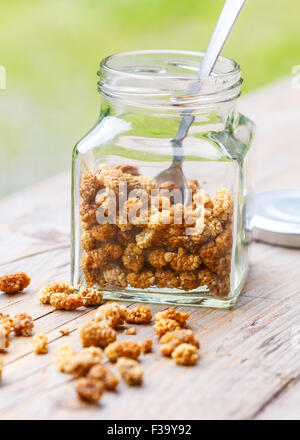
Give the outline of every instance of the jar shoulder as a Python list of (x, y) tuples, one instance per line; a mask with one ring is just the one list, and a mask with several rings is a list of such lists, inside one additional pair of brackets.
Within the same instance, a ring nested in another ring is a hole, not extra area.
[(131, 128), (131, 124), (125, 120), (119, 117), (108, 115), (109, 116), (103, 115), (98, 120), (94, 126), (75, 144), (74, 150), (79, 154), (84, 154), (88, 152), (88, 151), (101, 145), (103, 145), (111, 141), (115, 138), (123, 133), (128, 132)]
[(211, 142), (213, 142), (218, 150), (222, 151), (223, 155), (232, 160), (236, 160), (242, 164), (252, 144), (255, 134), (255, 125), (253, 121), (241, 113), (237, 113), (234, 119), (228, 121), (225, 130), (217, 131), (210, 131), (205, 134), (205, 138)]
[[(136, 150), (136, 154), (143, 155), (144, 160), (156, 158), (160, 160), (168, 160), (172, 158), (173, 150), (170, 140), (174, 138), (178, 130), (178, 125), (180, 121), (164, 119), (162, 121), (152, 117), (148, 118), (134, 115), (118, 115), (102, 114), (91, 130), (75, 145), (73, 155), (78, 157), (100, 147), (102, 152), (112, 151), (121, 156), (126, 148), (126, 155), (130, 149)], [(209, 131), (205, 126), (198, 125), (195, 130), (191, 129), (183, 143), (186, 157), (191, 159), (196, 158), (203, 160), (235, 160), (242, 161), (250, 147), (254, 136), (255, 128), (254, 123), (242, 113), (236, 113), (233, 117), (224, 122), (223, 127), (210, 127)]]

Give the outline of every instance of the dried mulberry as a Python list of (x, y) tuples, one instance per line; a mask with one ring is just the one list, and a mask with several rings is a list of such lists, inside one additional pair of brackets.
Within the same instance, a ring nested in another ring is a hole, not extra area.
[(89, 270), (85, 268), (82, 268), (85, 280), (86, 285), (90, 287), (91, 287), (97, 284), (98, 286), (102, 288), (106, 286), (106, 282), (103, 273), (98, 269), (91, 269)]
[(136, 239), (136, 243), (138, 247), (143, 249), (145, 248), (149, 248), (153, 242), (157, 239), (158, 235), (155, 230), (149, 230), (148, 228), (144, 228), (141, 233), (136, 234), (135, 239)]
[(178, 288), (179, 286), (179, 280), (177, 275), (174, 271), (170, 270), (157, 269), (155, 273), (155, 282), (158, 288)]
[(14, 321), (12, 318), (10, 318), (9, 314), (3, 315), (1, 312), (0, 315), (0, 323), (1, 325), (5, 325), (9, 330), (9, 331), (13, 329)]
[(95, 238), (92, 235), (90, 230), (86, 231), (84, 231), (81, 236), (81, 241), (82, 247), (85, 251), (89, 251), (95, 249), (97, 246), (97, 242)]
[(118, 259), (122, 254), (123, 252), (122, 248), (119, 244), (112, 241), (108, 241), (104, 246), (103, 248), (110, 258), (114, 260)]
[(137, 167), (130, 165), (118, 165), (113, 168), (118, 169), (122, 171), (122, 173), (129, 174), (133, 176), (140, 176), (139, 171)]
[(98, 205), (94, 203), (87, 202), (83, 202), (81, 205), (80, 210), (80, 216), (82, 228), (86, 230), (97, 223), (96, 212), (97, 214)]
[(209, 289), (210, 294), (218, 296), (226, 296), (229, 294), (230, 290), (230, 279), (228, 275), (224, 277), (220, 277), (215, 274), (208, 269), (204, 268), (206, 269), (201, 269), (198, 273), (199, 280), (201, 285), (206, 285)]
[(140, 345), (141, 352), (144, 354), (150, 353), (152, 351), (152, 347), (153, 343), (151, 338), (150, 338), (141, 342)]
[(141, 249), (136, 245), (132, 243), (130, 243), (126, 248), (122, 257), (123, 264), (126, 269), (131, 270), (137, 273), (143, 268), (144, 262), (144, 258), (142, 249)]
[(144, 189), (147, 193), (151, 194), (151, 191), (155, 189), (156, 187), (156, 180), (148, 176), (141, 175), (137, 177), (139, 183), (142, 189)]
[(127, 335), (135, 335), (136, 333), (136, 329), (133, 327), (128, 327), (130, 328), (126, 328), (124, 333)]
[(152, 318), (152, 314), (150, 308), (143, 305), (140, 305), (128, 310), (128, 314), (126, 320), (127, 323), (142, 324), (151, 322)]
[(126, 200), (122, 206), (122, 213), (124, 218), (128, 220), (130, 224), (134, 225), (139, 226), (147, 225), (148, 219), (148, 198), (144, 196), (143, 198), (135, 197), (131, 197)]
[(223, 221), (227, 221), (228, 219), (232, 217), (233, 211), (233, 197), (231, 191), (225, 188), (217, 191), (215, 196), (213, 198), (213, 215)]
[(97, 192), (101, 187), (101, 185), (97, 177), (93, 174), (89, 172), (84, 174), (83, 174), (81, 178), (80, 189), (80, 194), (83, 200), (88, 201), (88, 202), (94, 200), (96, 196)]
[(156, 248), (149, 250), (147, 253), (147, 262), (152, 266), (158, 269), (162, 268), (168, 264), (168, 262), (165, 257), (166, 252), (164, 248)]
[(180, 311), (173, 308), (168, 308), (168, 309), (158, 312), (155, 315), (155, 320), (158, 321), (161, 319), (172, 319), (176, 321), (177, 321), (180, 326), (184, 326), (185, 325), (187, 320), (190, 316), (191, 315), (185, 312), (180, 312)]
[(82, 345), (85, 347), (93, 346), (97, 346), (104, 347), (111, 343), (115, 341), (117, 337), (116, 331), (109, 326), (105, 321), (100, 321), (94, 320), (96, 321), (89, 321), (84, 324), (79, 328), (79, 332), (81, 339)]
[(124, 340), (122, 341), (117, 341), (110, 344), (105, 348), (105, 353), (110, 362), (116, 362), (119, 357), (126, 357), (134, 359), (137, 359), (140, 355), (141, 351), (139, 342), (129, 341)]
[(214, 268), (214, 267), (217, 263), (219, 259), (221, 254), (214, 241), (210, 241), (200, 247), (199, 252), (204, 264), (210, 268)]
[(180, 326), (178, 322), (172, 319), (161, 319), (155, 323), (154, 328), (155, 334), (160, 338), (166, 333), (170, 331), (172, 331), (180, 329)]
[(190, 240), (189, 236), (186, 233), (185, 227), (181, 225), (170, 225), (170, 226), (163, 237), (165, 241), (167, 246), (174, 247), (179, 247), (186, 246)]
[(126, 276), (127, 274), (125, 270), (123, 269), (117, 264), (111, 263), (113, 264), (108, 265), (103, 271), (103, 275), (105, 280), (107, 284), (114, 286), (121, 287), (126, 287), (127, 285)]
[(224, 254), (230, 252), (232, 247), (233, 241), (232, 228), (232, 224), (228, 223), (225, 227), (223, 231), (215, 238), (215, 242), (216, 246), (221, 253)]
[(141, 385), (143, 380), (143, 369), (137, 361), (133, 359), (124, 357), (122, 357), (118, 359), (117, 366), (120, 374), (124, 381), (130, 386)]
[(119, 242), (122, 246), (126, 246), (130, 243), (134, 243), (136, 238), (136, 232), (135, 230), (131, 230), (123, 231), (119, 230), (117, 233), (117, 238)]
[(67, 357), (63, 365), (63, 371), (68, 374), (72, 374), (75, 377), (81, 377), (86, 375), (93, 366), (102, 362), (103, 358), (102, 350), (98, 347), (90, 347), (83, 349), (80, 353), (73, 355)]
[(193, 204), (194, 210), (200, 207), (203, 207), (205, 210), (210, 212), (213, 208), (213, 203), (209, 195), (203, 191), (199, 191), (201, 192), (196, 192), (193, 196)]
[(97, 364), (92, 367), (88, 373), (87, 377), (97, 381), (100, 381), (104, 383), (106, 389), (111, 391), (115, 389), (120, 381), (118, 379), (105, 365)]
[(198, 191), (199, 187), (199, 182), (195, 179), (187, 179), (187, 183), (188, 187), (192, 192), (192, 196), (193, 195)]
[(64, 328), (59, 330), (62, 336), (68, 336), (69, 335), (69, 331), (68, 328)]
[(128, 314), (128, 310), (126, 306), (119, 304), (115, 302), (109, 302), (99, 307), (94, 315), (95, 319), (100, 321), (104, 320), (110, 327), (115, 328), (119, 326), (123, 325), (127, 318)]
[(0, 352), (2, 352), (6, 350), (9, 347), (10, 343), (9, 337), (10, 333), (10, 327), (6, 324), (2, 322), (0, 322)]
[(82, 267), (86, 270), (94, 270), (103, 268), (109, 261), (109, 256), (104, 247), (102, 246), (98, 248), (89, 252), (87, 255), (82, 258)]
[(103, 223), (105, 224), (99, 224), (95, 226), (91, 229), (91, 234), (94, 239), (100, 241), (104, 242), (104, 241), (112, 239), (116, 234), (116, 226), (113, 224), (107, 223)]
[(40, 302), (46, 304), (50, 303), (50, 299), (53, 293), (58, 293), (73, 294), (75, 289), (68, 283), (64, 281), (57, 281), (46, 285), (42, 288), (40, 289), (39, 294), (39, 298)]
[(29, 276), (23, 272), (18, 272), (20, 273), (15, 273), (7, 275), (1, 276), (0, 279), (0, 291), (7, 293), (15, 293), (23, 291), (30, 283), (31, 280)]
[(103, 180), (105, 187), (112, 190), (117, 195), (120, 193), (128, 193), (133, 190), (141, 188), (141, 185), (139, 181), (138, 177), (134, 176), (130, 174), (124, 173), (119, 169), (114, 169), (112, 170), (103, 170), (101, 174), (103, 176)]
[(169, 262), (173, 270), (178, 271), (192, 271), (196, 269), (200, 266), (201, 262), (201, 259), (199, 255), (188, 254), (186, 250), (185, 249), (180, 247), (177, 253), (173, 252), (166, 252), (165, 257), (166, 261)]
[(170, 210), (156, 211), (154, 210), (150, 216), (148, 222), (148, 228), (157, 232), (161, 233), (165, 232), (168, 228), (171, 222), (171, 219)]
[(183, 271), (179, 273), (179, 279), (181, 288), (186, 291), (192, 290), (198, 287), (200, 283), (199, 280), (197, 272)]
[(183, 343), (193, 344), (198, 349), (200, 345), (198, 339), (196, 339), (192, 331), (187, 329), (175, 330), (177, 331), (168, 332), (162, 336), (160, 340), (161, 348), (161, 353), (165, 356), (170, 356), (176, 347)]
[(225, 277), (225, 276), (230, 274), (231, 268), (231, 254), (227, 254), (229, 255), (225, 255), (219, 258), (216, 263), (212, 266), (208, 266), (211, 270), (219, 276), (221, 277)]
[(33, 340), (33, 345), (34, 353), (37, 355), (44, 354), (48, 353), (48, 341), (47, 336), (43, 333), (38, 333), (34, 335)]
[[(161, 195), (169, 198), (169, 192), (170, 194), (173, 190), (178, 189), (178, 186), (172, 181), (164, 181), (164, 182), (160, 184), (158, 188), (160, 196)], [(173, 203), (173, 201), (170, 202)], [(170, 198), (171, 200), (171, 197)]]
[(99, 305), (101, 304), (103, 296), (100, 290), (92, 288), (88, 288), (82, 285), (78, 285), (79, 293), (82, 299), (83, 303), (84, 306)]
[(17, 336), (27, 336), (27, 337), (32, 335), (32, 330), (34, 326), (34, 323), (30, 315), (29, 315), (25, 313), (20, 313), (16, 315), (15, 316), (13, 322), (13, 327), (14, 331)]
[(101, 185), (104, 186), (104, 179), (103, 172), (111, 170), (111, 166), (109, 164), (102, 162), (104, 163), (99, 164), (98, 167), (97, 171), (95, 173)]
[(76, 354), (75, 350), (70, 346), (69, 345), (66, 345), (62, 346), (57, 350), (56, 357), (57, 366), (59, 371), (61, 372), (65, 372), (65, 366), (68, 359)]
[(132, 272), (127, 275), (127, 280), (130, 285), (134, 288), (146, 289), (147, 288), (151, 287), (155, 282), (155, 278), (152, 271), (148, 270), (146, 270), (137, 274), (137, 273)]
[(50, 300), (50, 304), (56, 308), (56, 309), (65, 310), (73, 310), (80, 307), (84, 305), (84, 301), (80, 293), (74, 294), (59, 293), (55, 293), (51, 295)]
[(132, 231), (132, 230), (134, 227), (128, 220), (125, 214), (119, 214), (116, 219), (116, 224), (120, 231), (125, 232)]
[(81, 377), (76, 383), (76, 391), (79, 398), (83, 400), (87, 401), (93, 404), (96, 404), (99, 400), (103, 393), (105, 388), (103, 382), (95, 380), (91, 378), (85, 377)]
[(194, 345), (186, 343), (184, 343), (177, 346), (172, 353), (172, 357), (178, 365), (193, 365), (197, 362), (198, 358), (197, 349)]

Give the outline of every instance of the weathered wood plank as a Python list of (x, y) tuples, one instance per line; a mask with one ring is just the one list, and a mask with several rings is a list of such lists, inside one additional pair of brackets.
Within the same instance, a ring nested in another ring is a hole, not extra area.
[(300, 409), (299, 405), (300, 397), (300, 381), (292, 379), (291, 381), (286, 384), (286, 386), (281, 389), (279, 393), (275, 394), (272, 399), (265, 404), (255, 416), (255, 419), (262, 420), (268, 419), (273, 420), (288, 420), (293, 419), (300, 420)]
[[(65, 173), (7, 198), (0, 203), (0, 273), (23, 270), (32, 275), (32, 283), (24, 293), (16, 295), (0, 294), (0, 310), (12, 314), (27, 311), (35, 318), (35, 331), (45, 331), (49, 339), (49, 354), (37, 357), (32, 353), (31, 338), (13, 338), (9, 353), (4, 356), (5, 366), (0, 392), (0, 418), (104, 419), (167, 418), (199, 419), (284, 418), (299, 418), (299, 407), (296, 403), (299, 395), (300, 344), (295, 344), (295, 332), (299, 327), (300, 298), (299, 293), (299, 251), (255, 243), (251, 250), (251, 268), (244, 294), (234, 310), (193, 309), (189, 324), (201, 339), (201, 360), (195, 368), (182, 368), (160, 355), (156, 338), (154, 353), (144, 356), (142, 361), (145, 369), (145, 383), (141, 389), (132, 389), (121, 384), (118, 393), (106, 393), (98, 407), (88, 406), (76, 400), (71, 377), (57, 372), (55, 364), (55, 352), (59, 346), (68, 343), (79, 349), (80, 345), (77, 329), (80, 324), (92, 316), (94, 310), (84, 308), (71, 312), (53, 311), (52, 307), (38, 304), (37, 292), (41, 285), (53, 280), (69, 278), (69, 207), (70, 175)], [(299, 92), (292, 89), (288, 79), (243, 98), (241, 109), (258, 123), (257, 164), (259, 189), (294, 185), (298, 175), (297, 144), (300, 135), (299, 112)], [(140, 340), (154, 335), (152, 326), (140, 326), (136, 336), (120, 334), (120, 338)], [(59, 328), (67, 326), (72, 333), (67, 337), (60, 337)], [(151, 306), (153, 311), (160, 310), (161, 306)]]
[[(213, 417), (212, 408), (219, 411), (217, 418), (249, 418), (267, 401), (299, 373), (300, 359), (296, 359), (289, 341), (291, 325), (298, 320), (299, 306), (294, 308), (283, 307), (277, 311), (273, 300), (266, 305), (264, 300), (243, 298), (245, 313), (238, 309), (230, 312), (230, 319), (221, 311), (200, 310), (192, 314), (190, 322), (193, 329), (201, 328), (196, 330), (201, 339), (201, 362), (197, 367), (187, 370), (176, 366), (169, 360), (161, 358), (156, 345), (154, 363), (150, 356), (144, 358), (147, 373), (145, 387), (148, 405), (152, 401), (150, 385), (156, 388), (159, 384), (159, 400), (150, 412), (144, 413), (143, 417), (176, 418), (178, 413), (183, 418), (195, 417)], [(22, 373), (17, 362), (8, 365), (6, 372), (12, 379), (6, 383), (2, 395), (5, 407), (1, 408), (3, 416), (11, 406), (15, 415), (20, 405), (20, 415), (23, 410), (24, 401), (29, 412), (43, 402), (44, 397), (57, 401), (61, 384), (69, 380), (68, 376), (59, 374), (53, 365), (54, 352), (58, 346), (69, 341), (79, 349), (79, 338), (75, 332), (69, 337), (55, 340), (50, 345), (50, 355), (36, 358), (32, 353), (22, 363)], [(105, 407), (101, 403), (101, 417), (107, 418), (122, 417), (129, 395), (134, 399), (131, 389), (127, 391)], [(145, 409), (137, 401), (132, 418), (141, 418)], [(141, 334), (148, 336), (152, 334), (152, 327), (143, 325), (135, 338), (139, 339)], [(19, 393), (20, 386), (19, 382), (24, 376), (26, 370), (26, 389)], [(188, 403), (182, 409), (182, 402), (190, 402), (192, 393), (192, 402), (198, 408), (193, 410)], [(65, 408), (58, 405), (62, 415), (57, 414), (57, 418), (65, 417)], [(90, 407), (86, 412), (82, 412), (80, 416), (90, 418)], [(70, 401), (73, 394), (71, 385), (67, 394)], [(270, 320), (274, 326), (267, 331), (266, 326)], [(273, 308), (278, 312), (275, 318), (270, 312)], [(258, 315), (263, 303), (265, 305), (263, 314)], [(220, 399), (220, 407), (216, 407), (215, 399)], [(45, 382), (42, 378), (46, 375), (52, 379)], [(54, 330), (48, 339), (58, 335)], [(64, 402), (65, 387), (63, 388), (62, 397)], [(51, 404), (51, 413), (53, 417), (55, 413)], [(47, 364), (51, 354), (51, 365)], [(181, 399), (175, 399), (178, 392)], [(273, 327), (279, 334), (274, 335)], [(241, 345), (241, 335), (244, 341)], [(30, 404), (27, 403), (30, 396)], [(38, 368), (40, 361), (42, 365)]]
[[(123, 417), (130, 418), (178, 418), (250, 418), (267, 401), (289, 383), (295, 371), (299, 370), (299, 357), (297, 363), (293, 362), (294, 355), (289, 345), (285, 343), (278, 344), (275, 338), (264, 332), (264, 326), (258, 321), (256, 325), (261, 329), (253, 332), (251, 326), (243, 330), (244, 315), (233, 312), (230, 326), (223, 325), (220, 311), (196, 311), (202, 316), (202, 327), (198, 332), (202, 342), (201, 361), (196, 368), (183, 369), (174, 365), (172, 361), (161, 357), (156, 344), (155, 354), (143, 357), (146, 378), (142, 403), (139, 398), (140, 390), (125, 389), (122, 385), (117, 396), (113, 395), (105, 397), (101, 404), (101, 413), (97, 413), (89, 407), (77, 414), (72, 417), (88, 418), (92, 417), (115, 418)], [(24, 412), (24, 407), (34, 416), (38, 415), (35, 411), (39, 405), (43, 406), (45, 416), (47, 401), (50, 418), (64, 418), (72, 405), (76, 407), (77, 403), (72, 402), (74, 396), (73, 387), (60, 387), (70, 378), (57, 372), (53, 364), (53, 356), (56, 348), (70, 339), (75, 346), (79, 349), (78, 336), (74, 333), (69, 337), (59, 341), (54, 341), (50, 346), (50, 354), (39, 358), (30, 355), (22, 365), (27, 372), (25, 388), (18, 394), (24, 373), (20, 373), (18, 363), (8, 365), (7, 373), (12, 379), (7, 383), (2, 395), (6, 406), (0, 410), (8, 417), (17, 417)], [(290, 325), (295, 318), (289, 314), (277, 317), (279, 322), (275, 323), (276, 328), (285, 333), (288, 341)], [(248, 317), (255, 320), (257, 309), (263, 302), (253, 298), (252, 314)], [(192, 328), (198, 327), (199, 318), (193, 314), (191, 321)], [(247, 342), (245, 349), (241, 344), (241, 333)], [(58, 405), (56, 409), (48, 403), (54, 400)], [(223, 331), (228, 332), (228, 337), (222, 338)], [(147, 326), (148, 337), (153, 330)], [(130, 399), (132, 411), (126, 406)], [(263, 339), (259, 336), (258, 332), (263, 332)], [(277, 359), (282, 359), (281, 364), (276, 363)], [(140, 331), (134, 339), (139, 339)], [(41, 368), (37, 368), (38, 363), (42, 363)], [(146, 327), (141, 327), (143, 334)], [(48, 364), (50, 356), (52, 363)]]

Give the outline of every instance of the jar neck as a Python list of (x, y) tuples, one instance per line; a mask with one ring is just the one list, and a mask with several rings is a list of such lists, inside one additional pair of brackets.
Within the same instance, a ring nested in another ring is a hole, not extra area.
[[(156, 119), (161, 128), (165, 125), (167, 133), (170, 125), (168, 121), (171, 119), (180, 122), (185, 114), (187, 108), (177, 108), (170, 111), (165, 109), (142, 106), (142, 107), (135, 106), (125, 100), (113, 99), (108, 99), (104, 96), (101, 96), (101, 103), (99, 119), (102, 121), (103, 117), (110, 116), (125, 119), (129, 122), (134, 122), (135, 125), (140, 124), (144, 124), (151, 120), (151, 124), (155, 124)], [(237, 106), (237, 99), (225, 103), (212, 105), (208, 108), (198, 107), (189, 113), (193, 118), (193, 122), (189, 131), (192, 135), (193, 132), (197, 133), (211, 131), (223, 131), (234, 125), (238, 117)]]

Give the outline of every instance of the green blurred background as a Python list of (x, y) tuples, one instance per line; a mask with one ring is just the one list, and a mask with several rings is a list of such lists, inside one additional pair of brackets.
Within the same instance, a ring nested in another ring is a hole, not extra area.
[[(0, 197), (70, 167), (71, 152), (74, 143), (84, 135), (96, 120), (99, 109), (99, 96), (96, 90), (97, 70), (100, 59), (110, 54), (126, 50), (145, 49), (168, 49), (205, 50), (224, 0), (1, 0), (0, 51), (0, 64), (6, 68), (7, 82), (6, 90), (0, 90)], [(300, 63), (300, 0), (248, 0), (222, 54), (236, 60), (241, 65), (244, 79), (243, 93), (291, 73), (292, 66)]]

